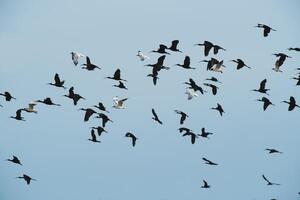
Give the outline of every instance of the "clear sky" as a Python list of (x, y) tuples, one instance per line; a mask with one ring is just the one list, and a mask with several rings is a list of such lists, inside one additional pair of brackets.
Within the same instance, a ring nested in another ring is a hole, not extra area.
[[(0, 92), (9, 91), (18, 99), (8, 103), (1, 97), (0, 119), (1, 123), (0, 146), (0, 189), (0, 200), (51, 200), (56, 199), (71, 200), (112, 200), (129, 199), (133, 200), (230, 199), (234, 200), (247, 199), (299, 199), (300, 186), (299, 133), (300, 110), (287, 111), (287, 105), (280, 102), (293, 96), (300, 102), (299, 88), (291, 78), (299, 65), (300, 53), (287, 51), (287, 47), (300, 47), (299, 0), (208, 1), (200, 0), (195, 1), (159, 0), (144, 1), (132, 0), (125, 1), (73, 0), (29, 1), (3, 0), (0, 4)], [(86, 139), (90, 138), (89, 127), (100, 124), (98, 120), (92, 118), (89, 122), (83, 123), (84, 112), (76, 111), (82, 107), (88, 107), (101, 101), (105, 104), (114, 123), (108, 123), (106, 128), (109, 133), (100, 137), (101, 143), (92, 143)], [(155, 62), (159, 55), (148, 52), (157, 48), (160, 43), (168, 45), (175, 39), (180, 40), (179, 47), (184, 53), (174, 53), (166, 57), (165, 64), (172, 69), (160, 72), (157, 86), (153, 86), (152, 81), (147, 75), (152, 71), (143, 65)], [(226, 67), (224, 74), (206, 71), (206, 65), (198, 61), (205, 59), (202, 48), (193, 45), (208, 40), (225, 47), (227, 51), (219, 53), (216, 57), (224, 60)], [(183, 83), (190, 78), (201, 84), (213, 75), (222, 81), (218, 95), (214, 96), (210, 92), (188, 101)], [(190, 116), (184, 124), (199, 134), (202, 127), (215, 134), (208, 140), (199, 138), (193, 146), (189, 139), (178, 134), (179, 116), (174, 113), (174, 109), (185, 111)], [(49, 96), (62, 107), (37, 106), (38, 114), (23, 113), (27, 122), (20, 122), (9, 118), (19, 108), (25, 107), (31, 101), (44, 98)], [(69, 91), (45, 85), (52, 81), (55, 73), (59, 73), (67, 87), (75, 86), (75, 91), (88, 99), (75, 107), (69, 99), (61, 97)], [(92, 62), (100, 66), (102, 70), (89, 72), (74, 66), (70, 56), (70, 51), (78, 51), (90, 57)], [(268, 78), (267, 87), (271, 89), (269, 98), (276, 105), (263, 112), (261, 103), (254, 101), (264, 95), (252, 92), (264, 78)], [(128, 80), (128, 91), (112, 87), (115, 82), (104, 77), (112, 75), (117, 68), (121, 69), (123, 77)], [(275, 59), (272, 53), (285, 52), (293, 58), (287, 60), (282, 68), (283, 74), (272, 71)], [(264, 39), (261, 29), (253, 28), (257, 23), (265, 23), (277, 30)], [(192, 72), (173, 65), (183, 61), (185, 55), (191, 56), (191, 66), (198, 68)], [(125, 110), (114, 110), (112, 98), (116, 96), (127, 98)], [(234, 64), (228, 60), (242, 58), (252, 69), (245, 68), (237, 71)], [(25, 173), (38, 180), (27, 186), (24, 181), (14, 178)], [(127, 130), (132, 132), (139, 138), (133, 149), (129, 139), (124, 137)], [(23, 166), (17, 166), (4, 160), (16, 154), (23, 162)], [(209, 109), (218, 103), (222, 104), (225, 111), (224, 117)], [(142, 63), (136, 56), (138, 49), (144, 52), (152, 59)], [(151, 108), (155, 108), (164, 125), (160, 125), (152, 120)], [(268, 155), (264, 148), (275, 148), (284, 152), (280, 155)], [(264, 173), (272, 182), (279, 182), (282, 186), (267, 186), (262, 177)], [(202, 156), (216, 162), (220, 166), (203, 165)], [(209, 190), (200, 188), (203, 178), (212, 186)]]

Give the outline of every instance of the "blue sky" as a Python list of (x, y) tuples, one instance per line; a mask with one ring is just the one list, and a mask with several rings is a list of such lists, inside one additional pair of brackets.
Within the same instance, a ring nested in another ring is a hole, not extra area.
[[(17, 166), (4, 161), (0, 163), (0, 199), (11, 200), (90, 199), (94, 200), (141, 199), (147, 200), (212, 199), (299, 199), (300, 185), (299, 135), (298, 130), (299, 109), (288, 113), (287, 105), (280, 102), (293, 96), (300, 102), (299, 88), (295, 87), (295, 81), (290, 79), (296, 72), (295, 68), (299, 67), (299, 53), (286, 51), (288, 47), (300, 47), (299, 4), (297, 0), (281, 1), (277, 0), (227, 1), (141, 1), (133, 0), (125, 1), (57, 1), (0, 1), (0, 52), (1, 56), (0, 73), (0, 91), (10, 91), (18, 100), (7, 103), (1, 97), (0, 102), (4, 107), (0, 109), (1, 132), (0, 137), (0, 161), (17, 154), (25, 166)], [(94, 144), (88, 141), (89, 127), (100, 124), (96, 119), (83, 123), (84, 113), (76, 109), (93, 105), (100, 101), (108, 107), (113, 123), (107, 125), (108, 134), (100, 136), (101, 144)], [(161, 73), (156, 87), (146, 75), (151, 72), (144, 64), (154, 63), (159, 55), (148, 52), (157, 48), (160, 43), (168, 45), (175, 39), (180, 40), (179, 47), (184, 53), (174, 53), (166, 57), (165, 64), (172, 69)], [(220, 52), (216, 57), (224, 60), (226, 66), (225, 73), (221, 74), (206, 71), (206, 64), (198, 62), (204, 59), (202, 48), (193, 45), (208, 40), (226, 48), (227, 52)], [(217, 76), (222, 82), (218, 95), (214, 96), (209, 93), (189, 101), (184, 93), (186, 88), (182, 83), (192, 77), (198, 84), (212, 76)], [(202, 127), (213, 133), (210, 140), (199, 138), (194, 145), (178, 133), (179, 116), (174, 113), (174, 109), (185, 111), (190, 116), (184, 124), (199, 134)], [(17, 109), (25, 106), (30, 102), (48, 96), (64, 106), (58, 107), (37, 106), (38, 115), (25, 113), (26, 122), (15, 121), (9, 118)], [(55, 73), (59, 73), (67, 87), (75, 86), (75, 91), (88, 99), (75, 107), (70, 100), (61, 96), (68, 92), (45, 84), (51, 82)], [(89, 72), (74, 66), (70, 57), (70, 51), (78, 51), (90, 57), (92, 62), (100, 66), (103, 70)], [(267, 87), (271, 89), (269, 98), (276, 105), (263, 112), (261, 103), (254, 100), (263, 96), (250, 90), (255, 89), (264, 78), (268, 78)], [(123, 77), (128, 80), (128, 92), (111, 86), (116, 82), (103, 78), (112, 75), (117, 68), (121, 69)], [(282, 68), (283, 73), (277, 73), (271, 70), (276, 60), (272, 53), (286, 52), (293, 58), (287, 60)], [(264, 23), (278, 30), (266, 38), (262, 38), (262, 30), (252, 27), (258, 23)], [(128, 98), (125, 110), (114, 110), (112, 98), (117, 95)], [(191, 56), (191, 65), (198, 68), (192, 72), (172, 65), (182, 63), (185, 55)], [(242, 58), (253, 69), (236, 70), (234, 64), (227, 61)], [(22, 181), (14, 178), (25, 173), (39, 180), (28, 186)], [(226, 113), (222, 118), (210, 108), (218, 103), (222, 104)], [(139, 49), (152, 58), (149, 62), (141, 62), (135, 55)], [(130, 140), (123, 136), (129, 131), (133, 132), (139, 139), (133, 149)], [(155, 108), (164, 125), (160, 125), (151, 120), (151, 108)], [(282, 183), (277, 187), (267, 186), (261, 177), (264, 173), (271, 181)], [(285, 152), (280, 155), (268, 155), (264, 149), (268, 147), (275, 148)], [(220, 165), (213, 167), (202, 164), (202, 156), (216, 162)], [(207, 190), (200, 188), (203, 178), (213, 187)]]

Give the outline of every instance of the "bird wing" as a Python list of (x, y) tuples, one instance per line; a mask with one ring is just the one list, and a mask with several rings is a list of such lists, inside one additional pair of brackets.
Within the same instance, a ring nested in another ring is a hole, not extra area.
[(157, 60), (157, 65), (162, 66), (165, 59), (166, 55), (162, 55), (164, 56), (160, 56)]
[(158, 51), (162, 50), (163, 51), (168, 48), (166, 47), (168, 46), (166, 46), (162, 44), (159, 45), (159, 50)]
[(86, 62), (87, 65), (91, 65), (90, 59), (87, 55), (86, 57), (86, 60), (87, 64)]
[(172, 44), (170, 48), (171, 49), (177, 49), (177, 46), (179, 42), (179, 40), (174, 40), (173, 39)]
[(154, 117), (154, 118), (158, 119), (158, 117), (154, 109), (152, 107), (152, 113)]
[(114, 74), (114, 78), (116, 79), (120, 79), (121, 75), (121, 73), (120, 69), (117, 69)]
[(263, 90), (265, 89), (265, 84), (266, 86), (267, 79), (263, 79), (265, 80), (261, 81), (260, 85), (260, 89)]
[(59, 84), (61, 82), (60, 79), (59, 75), (56, 73), (54, 79), (56, 84)]
[(263, 174), (262, 176), (263, 178), (266, 182), (271, 183)]
[(188, 56), (186, 56), (184, 60), (184, 66), (189, 66), (190, 64), (190, 57)]
[(267, 37), (271, 30), (271, 28), (265, 25), (263, 35), (264, 33), (264, 37)]
[(91, 132), (91, 136), (93, 141), (96, 141), (96, 137), (94, 129), (92, 129)]

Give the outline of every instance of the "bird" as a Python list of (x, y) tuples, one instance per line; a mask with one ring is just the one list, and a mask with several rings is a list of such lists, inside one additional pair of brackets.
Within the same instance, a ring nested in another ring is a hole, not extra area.
[(153, 117), (152, 118), (153, 120), (158, 122), (160, 124), (164, 124), (162, 122), (158, 117), (158, 116), (153, 108), (152, 107), (152, 111)]
[(168, 49), (168, 47), (162, 44), (160, 44), (158, 49), (156, 50), (149, 51), (152, 52), (163, 54), (171, 54), (167, 52), (166, 53), (166, 49)]
[(71, 52), (72, 60), (75, 66), (77, 66), (79, 61), (80, 57), (86, 57), (82, 54), (77, 52)]
[(198, 95), (194, 89), (192, 89), (188, 88), (185, 93), (186, 94), (188, 95), (188, 100), (190, 100), (194, 97), (197, 97)]
[(56, 104), (52, 102), (51, 98), (48, 97), (43, 100), (37, 100), (34, 102), (42, 103), (48, 105), (62, 106), (60, 104)]
[(0, 93), (1, 96), (4, 96), (6, 101), (11, 101), (12, 99), (16, 100), (16, 98), (12, 96), (9, 92), (5, 91), (4, 93)]
[(263, 110), (265, 111), (269, 105), (274, 105), (267, 97), (263, 97), (260, 99), (258, 99), (256, 100), (264, 103), (263, 106)]
[(28, 108), (24, 108), (21, 110), (27, 111), (25, 112), (33, 113), (37, 114), (38, 113), (35, 109), (34, 107), (37, 105), (35, 102), (32, 102), (28, 104)]
[(196, 92), (196, 91), (200, 91), (201, 94), (205, 94), (203, 93), (206, 92), (206, 91), (202, 89), (203, 88), (196, 84), (196, 83), (192, 78), (189, 78), (189, 82), (184, 82), (184, 84), (191, 86), (187, 88), (192, 89)]
[(298, 81), (297, 82), (296, 85), (299, 86), (300, 84), (300, 75), (297, 76), (299, 77), (295, 77), (291, 78)]
[(286, 59), (287, 58), (291, 58), (291, 57), (285, 54), (281, 53), (276, 53), (278, 54), (272, 54), (275, 55), (277, 58), (278, 56), (278, 58), (275, 63), (275, 67), (271, 69), (277, 72), (282, 72), (280, 69), (280, 68), (283, 64)]
[(206, 83), (203, 84), (206, 86), (211, 87), (212, 91), (212, 94), (215, 95), (217, 94), (217, 89), (220, 89), (218, 87), (212, 84)]
[(181, 115), (180, 120), (180, 124), (182, 125), (186, 119), (188, 117), (189, 117), (187, 114), (181, 111), (177, 110), (175, 110), (176, 113), (180, 115)]
[(221, 50), (225, 51), (227, 50), (222, 47), (218, 45), (213, 45), (213, 53), (216, 55), (220, 49)]
[(126, 81), (124, 82), (128, 81), (123, 79), (121, 77), (121, 70), (119, 69), (117, 69), (112, 77), (106, 77), (106, 78), (118, 81)]
[(223, 73), (224, 68), (225, 66), (223, 64), (223, 60), (217, 62), (215, 62), (210, 69), (210, 71), (213, 71)]
[(267, 182), (267, 185), (281, 185), (277, 183), (273, 183), (268, 180), (264, 175), (265, 174), (262, 175), (263, 179)]
[(127, 137), (131, 138), (132, 142), (132, 143), (133, 148), (136, 144), (136, 140), (139, 139), (133, 134), (129, 132), (128, 131), (125, 135), (125, 137)]
[(223, 82), (221, 82), (216, 78), (212, 76), (211, 78), (204, 79), (207, 80), (215, 82), (221, 83)]
[(136, 56), (138, 56), (140, 59), (140, 61), (143, 61), (147, 59), (151, 59), (149, 57), (145, 55), (139, 50)]
[(84, 122), (87, 122), (89, 119), (93, 114), (97, 114), (97, 112), (90, 108), (81, 108), (78, 110), (85, 111)]
[(6, 160), (16, 164), (22, 165), (20, 161), (17, 157), (13, 155), (13, 158), (11, 159), (6, 159)]
[(277, 150), (272, 148), (267, 148), (264, 150), (268, 151), (269, 154), (277, 153), (281, 154), (283, 153)]
[(199, 62), (207, 62), (207, 66), (206, 70), (211, 70), (214, 65), (219, 63), (220, 61), (214, 58), (209, 59), (211, 60), (203, 60)]
[(115, 103), (113, 107), (117, 109), (124, 109), (125, 108), (124, 103), (128, 98), (126, 98), (119, 100), (118, 96), (117, 96), (113, 98), (114, 103)]
[(222, 116), (224, 112), (225, 113), (222, 107), (219, 103), (217, 103), (217, 107), (213, 108), (210, 108), (218, 111), (219, 111), (220, 115)]
[(244, 61), (238, 58), (239, 59), (233, 60), (229, 60), (232, 62), (238, 63), (237, 64), (237, 70), (242, 69), (240, 68), (246, 67), (250, 69), (252, 68), (250, 67), (244, 63)]
[(179, 41), (180, 40), (173, 40), (171, 45), (168, 49), (175, 52), (179, 52), (182, 53), (182, 51), (181, 51), (177, 48)]
[(90, 59), (87, 55), (86, 58), (86, 64), (82, 64), (82, 66), (86, 66), (81, 68), (84, 69), (85, 69), (89, 71), (93, 71), (95, 69), (101, 69), (101, 68), (91, 63)]
[(80, 99), (84, 99), (85, 101), (85, 98), (78, 94), (74, 93), (74, 88), (73, 86), (69, 89), (69, 93), (68, 95), (64, 95), (64, 96), (69, 98), (73, 100), (73, 104), (76, 105), (77, 105), (77, 104)]
[(60, 75), (56, 73), (54, 77), (54, 81), (56, 82), (52, 83), (48, 83), (48, 85), (51, 85), (57, 87), (61, 87), (65, 89), (67, 88), (64, 86), (65, 81), (61, 81), (59, 76)]
[(91, 138), (87, 139), (90, 141), (97, 143), (101, 143), (101, 141), (97, 140), (94, 129), (91, 129)]
[(291, 95), (289, 101), (282, 101), (282, 103), (286, 103), (289, 104), (288, 111), (290, 111), (294, 110), (295, 106), (296, 107), (300, 108), (300, 106), (296, 104), (296, 101), (294, 97), (292, 96)]
[(104, 106), (102, 102), (99, 102), (98, 105), (94, 105), (93, 107), (97, 108), (102, 111), (104, 111), (108, 113), (110, 112), (108, 111), (107, 111), (105, 106)]
[(36, 181), (36, 179), (34, 179), (29, 176), (25, 174), (22, 174), (24, 175), (16, 178), (23, 179), (26, 181), (27, 185), (29, 185), (31, 181)]
[(108, 116), (103, 113), (98, 113), (98, 117), (97, 115), (96, 118), (101, 118), (102, 120), (102, 127), (104, 128), (107, 122), (113, 122)]
[(23, 109), (18, 109), (16, 112), (16, 116), (10, 116), (10, 118), (12, 118), (16, 120), (23, 121), (25, 121), (23, 117), (21, 115), (21, 111), (22, 113)]
[(276, 30), (264, 24), (259, 24), (261, 23), (257, 24), (257, 25), (253, 27), (262, 28), (263, 28), (263, 36), (266, 37), (267, 37), (272, 29), (272, 31), (276, 31)]
[(185, 69), (195, 69), (197, 68), (190, 67), (190, 57), (189, 56), (185, 56), (184, 63), (182, 64), (176, 64), (176, 66), (179, 66)]
[(128, 89), (124, 84), (123, 82), (119, 81), (119, 85), (114, 85), (112, 86), (117, 87), (121, 89), (126, 89), (127, 90)]
[(203, 188), (210, 188), (212, 186), (208, 185), (207, 181), (203, 180), (204, 185), (200, 187)]
[(259, 89), (255, 89), (251, 90), (254, 91), (262, 93), (269, 95), (267, 92), (268, 91), (271, 89), (266, 89), (266, 85), (267, 79), (263, 79), (265, 80), (262, 80), (260, 84)]
[(205, 42), (201, 44), (201, 43), (195, 45), (202, 46), (204, 46), (204, 56), (208, 56), (209, 55), (209, 51), (214, 47), (214, 44), (213, 43), (208, 41), (203, 41)]
[(297, 48), (291, 48), (293, 47), (287, 49), (290, 51), (298, 51), (299, 53), (300, 49), (300, 48), (296, 47)]
[(166, 55), (164, 55), (160, 56), (157, 60), (157, 62), (153, 64), (148, 64), (144, 66), (154, 67), (153, 68), (153, 70), (161, 71), (159, 70), (163, 69), (169, 70), (171, 68), (169, 67), (164, 66), (164, 61), (166, 57)]
[(97, 130), (98, 136), (102, 136), (100, 135), (104, 132), (107, 133), (107, 132), (103, 127), (99, 126), (95, 127), (91, 127), (91, 129)]
[(194, 144), (196, 139), (198, 136), (194, 133), (190, 131), (191, 132), (187, 132), (182, 135), (183, 136), (190, 136), (191, 140), (191, 144)]
[(209, 137), (207, 136), (212, 135), (214, 134), (210, 132), (206, 132), (204, 126), (201, 130), (201, 134), (197, 134), (198, 136), (209, 139)]
[(218, 165), (218, 164), (213, 162), (209, 160), (204, 157), (201, 159), (205, 161), (205, 164), (212, 165)]
[(187, 133), (192, 132), (192, 130), (188, 128), (184, 127), (181, 127), (178, 129), (180, 133), (184, 132)]

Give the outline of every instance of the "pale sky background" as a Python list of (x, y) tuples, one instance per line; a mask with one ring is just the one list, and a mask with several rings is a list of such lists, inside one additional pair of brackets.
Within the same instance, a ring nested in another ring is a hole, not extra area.
[[(235, 200), (246, 199), (300, 199), (300, 193), (299, 125), (300, 109), (287, 112), (287, 105), (280, 102), (293, 96), (300, 102), (299, 87), (295, 86), (296, 81), (291, 79), (299, 66), (299, 52), (288, 52), (287, 47), (300, 47), (299, 0), (261, 0), (193, 1), (158, 0), (144, 1), (133, 0), (123, 1), (72, 0), (33, 1), (1, 0), (0, 5), (0, 53), (1, 57), (0, 72), (0, 92), (9, 91), (18, 99), (8, 103), (1, 97), (0, 102), (4, 107), (0, 109), (1, 132), (0, 137), (0, 200), (51, 200), (56, 199), (71, 200), (113, 200), (128, 199), (135, 200), (230, 199)], [(84, 114), (76, 109), (93, 105), (100, 101), (108, 107), (113, 123), (108, 123), (106, 128), (109, 133), (100, 137), (101, 143), (92, 143), (87, 140), (90, 136), (89, 127), (100, 124), (95, 118), (86, 123), (82, 122)], [(160, 72), (157, 86), (153, 86), (152, 81), (147, 75), (152, 71), (143, 65), (155, 62), (160, 55), (148, 52), (157, 48), (160, 43), (168, 45), (175, 39), (181, 40), (178, 47), (185, 53), (174, 53), (166, 57), (165, 63), (172, 70)], [(208, 40), (228, 49), (214, 57), (224, 60), (227, 67), (222, 75), (206, 71), (206, 65), (198, 62), (204, 59), (203, 48), (193, 45)], [(214, 96), (209, 92), (188, 102), (183, 83), (192, 77), (200, 85), (210, 76), (218, 77), (222, 83), (218, 95)], [(178, 134), (179, 116), (174, 113), (174, 108), (184, 111), (190, 116), (184, 124), (199, 134), (202, 127), (213, 133), (210, 140), (199, 138), (193, 146), (188, 139)], [(38, 114), (23, 113), (27, 122), (20, 122), (9, 118), (19, 108), (25, 107), (31, 101), (44, 98), (49, 96), (62, 107), (37, 106)], [(74, 86), (76, 92), (87, 98), (75, 107), (70, 100), (62, 96), (69, 91), (45, 85), (53, 80), (54, 73), (59, 73), (67, 87)], [(90, 57), (92, 62), (100, 66), (102, 70), (89, 72), (73, 66), (70, 51), (78, 51)], [(271, 89), (269, 98), (276, 105), (263, 112), (261, 103), (254, 101), (264, 95), (249, 91), (255, 89), (264, 78), (268, 78), (267, 87)], [(116, 82), (103, 78), (112, 75), (117, 68), (122, 69), (122, 75), (127, 81), (128, 92), (111, 86)], [(276, 58), (271, 54), (280, 52), (287, 53), (293, 59), (287, 59), (282, 69), (284, 73), (277, 73), (272, 70)], [(114, 110), (112, 98), (116, 95), (128, 98), (125, 110)], [(189, 55), (196, 70), (192, 72), (172, 65), (182, 63), (185, 55)], [(253, 28), (257, 23), (265, 23), (277, 30), (264, 39), (261, 29)], [(245, 68), (237, 71), (234, 64), (227, 61), (242, 58), (252, 69)], [(24, 173), (38, 180), (27, 186), (23, 180), (14, 179)], [(133, 132), (139, 139), (134, 149), (129, 139), (124, 137), (127, 131)], [(135, 56), (139, 49), (152, 58), (149, 62), (142, 62)], [(18, 166), (3, 160), (16, 154), (24, 165)], [(151, 108), (155, 108), (164, 125), (159, 125), (151, 119)], [(210, 108), (218, 103), (222, 104), (226, 113), (222, 117)], [(282, 155), (268, 155), (264, 149), (269, 147), (284, 151)], [(267, 186), (262, 177), (264, 173), (271, 181), (281, 183), (281, 186)], [(212, 167), (203, 164), (202, 156), (216, 162), (220, 165)], [(200, 188), (203, 178), (212, 186), (209, 190)]]

